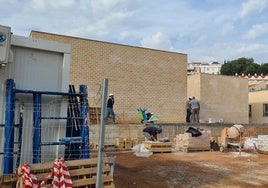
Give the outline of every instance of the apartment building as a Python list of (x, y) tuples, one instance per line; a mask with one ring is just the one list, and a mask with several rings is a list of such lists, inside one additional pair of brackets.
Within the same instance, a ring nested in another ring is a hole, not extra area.
[(190, 75), (196, 73), (203, 73), (214, 74), (218, 75), (220, 74), (221, 66), (223, 65), (217, 62), (204, 63), (198, 62), (191, 62), (193, 63), (188, 63), (187, 70), (188, 71), (188, 75)]

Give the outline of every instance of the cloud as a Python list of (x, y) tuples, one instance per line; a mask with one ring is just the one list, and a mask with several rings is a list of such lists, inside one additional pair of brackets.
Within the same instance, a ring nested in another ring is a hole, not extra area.
[(232, 47), (233, 52), (232, 56), (236, 58), (242, 57), (253, 58), (255, 63), (268, 63), (267, 57), (266, 60), (264, 60), (262, 59), (265, 59), (267, 52), (268, 45), (264, 44), (260, 44), (256, 43), (252, 44), (244, 43), (239, 44), (234, 45), (233, 49)]
[(172, 51), (175, 49), (172, 46), (170, 39), (169, 40), (168, 36), (167, 36), (160, 32), (158, 32), (153, 35), (148, 37), (143, 38), (141, 41), (141, 46), (143, 47), (156, 49), (163, 50)]
[(253, 25), (249, 31), (243, 36), (243, 38), (248, 40), (253, 39), (259, 38), (263, 36), (266, 37), (268, 33), (268, 23), (262, 23), (264, 24), (259, 24)]
[[(48, 0), (31, 0), (28, 7), (25, 2), (22, 6), (24, 8), (22, 20), (30, 21), (29, 23), (24, 22), (24, 26), (20, 24), (20, 27), (28, 27), (25, 25), (34, 24), (29, 26), (33, 29), (37, 28), (42, 31), (74, 36), (86, 38), (92, 38), (96, 40), (104, 40), (113, 42), (110, 37), (119, 33), (121, 31), (115, 32), (123, 27), (122, 22), (123, 22), (132, 15), (132, 8), (135, 4), (130, 2), (127, 0), (112, 0), (114, 1), (106, 0), (67, 0), (62, 1)], [(14, 16), (18, 17), (21, 15), (13, 13)]]
[[(222, 62), (225, 60), (232, 60), (240, 58), (240, 57), (253, 58), (256, 63), (265, 63), (262, 59), (266, 56), (268, 45), (261, 44), (255, 43), (232, 42), (231, 42), (229, 43), (218, 43), (212, 46), (211, 46), (205, 50), (203, 49), (191, 49), (190, 54), (194, 54), (193, 57), (199, 57), (200, 60), (204, 60), (209, 59), (208, 56), (212, 60)], [(217, 54), (213, 53), (217, 52)]]
[(248, 0), (248, 1), (243, 3), (242, 6), (242, 10), (239, 15), (241, 19), (242, 18), (249, 16), (249, 15), (254, 13), (256, 12), (260, 13), (261, 12), (266, 8), (267, 8), (268, 4), (268, 1), (266, 0)]
[(51, 9), (56, 9), (71, 8), (75, 7), (76, 3), (75, 0), (66, 0), (62, 1), (48, 0), (30, 0), (32, 1), (28, 4), (30, 5), (29, 8), (34, 11), (39, 12), (49, 11)]
[(76, 27), (73, 27), (73, 28), (69, 30), (69, 34), (82, 37), (90, 37), (97, 38), (104, 37), (104, 38), (110, 35), (114, 32), (122, 27), (121, 22), (122, 22), (130, 16), (131, 16), (131, 12), (117, 11), (110, 11), (108, 14), (98, 15), (98, 19), (94, 16), (87, 19), (80, 20), (80, 24)]
[(204, 44), (207, 40), (207, 35), (205, 34), (203, 34), (199, 36), (194, 43), (194, 45), (199, 45)]
[(234, 27), (233, 23), (229, 22), (222, 24), (222, 27), (220, 33), (221, 36), (224, 37), (231, 33), (234, 29)]
[(121, 31), (119, 34), (118, 39), (121, 41), (132, 41), (139, 40), (141, 36), (139, 35), (141, 34), (134, 32), (136, 31), (131, 31), (123, 30), (125, 31)]
[[(199, 1), (193, 0), (182, 0), (184, 1), (171, 0), (164, 4), (162, 0), (148, 0), (144, 1), (140, 0), (135, 1), (131, 0), (41, 0), (0, 0), (0, 4), (5, 5), (0, 7), (1, 16), (0, 21), (1, 25), (10, 26), (12, 31), (16, 35), (29, 36), (30, 30), (36, 30), (46, 32), (90, 39), (156, 49), (168, 51), (174, 51), (188, 54), (189, 61), (204, 61), (213, 60), (221, 62), (226, 59), (232, 59), (235, 57), (250, 55), (256, 60), (258, 59), (264, 61), (268, 61), (267, 44), (268, 24), (267, 20), (268, 14), (268, 0), (232, 0), (228, 3), (223, 0), (214, 1), (214, 0)], [(251, 50), (247, 52), (247, 48)]]

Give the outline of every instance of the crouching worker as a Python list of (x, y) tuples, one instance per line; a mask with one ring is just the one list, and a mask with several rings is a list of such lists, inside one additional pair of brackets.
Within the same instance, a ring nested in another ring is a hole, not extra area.
[(143, 133), (146, 138), (147, 141), (157, 141), (157, 134), (160, 134), (162, 132), (162, 128), (161, 127), (157, 127), (159, 128), (153, 126), (149, 126), (143, 129)]

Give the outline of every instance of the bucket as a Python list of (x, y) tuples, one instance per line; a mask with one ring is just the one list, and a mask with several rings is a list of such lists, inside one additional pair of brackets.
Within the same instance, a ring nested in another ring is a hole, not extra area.
[(111, 171), (110, 172), (113, 177), (114, 171), (114, 169), (116, 156), (110, 156), (109, 155), (108, 160), (110, 164), (110, 169)]
[(208, 123), (212, 123), (212, 118), (208, 118)]

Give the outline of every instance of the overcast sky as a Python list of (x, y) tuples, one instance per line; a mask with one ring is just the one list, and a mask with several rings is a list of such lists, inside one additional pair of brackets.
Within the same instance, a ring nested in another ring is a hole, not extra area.
[(14, 35), (24, 36), (28, 37), (32, 30), (84, 38), (129, 45), (183, 53), (188, 54), (188, 62), (204, 62), (217, 61), (222, 63), (226, 60), (233, 60), (242, 57), (253, 58), (255, 63), (268, 63), (268, 0), (7, 0), (0, 0), (1, 5), (0, 10), (1, 14), (0, 19), (0, 25), (9, 26)]

